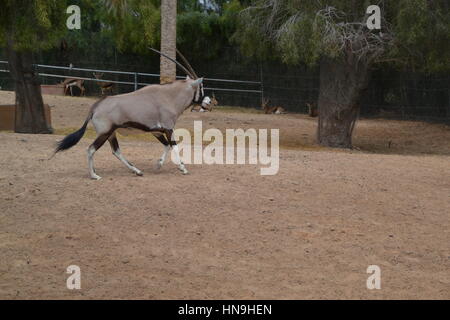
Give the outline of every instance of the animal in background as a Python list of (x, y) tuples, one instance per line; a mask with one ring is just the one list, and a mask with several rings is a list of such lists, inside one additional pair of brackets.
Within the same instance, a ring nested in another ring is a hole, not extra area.
[(73, 88), (74, 86), (79, 88), (80, 90), (80, 96), (84, 96), (85, 94), (84, 80), (80, 79), (72, 78), (67, 78), (63, 81), (61, 82), (64, 87), (64, 94), (67, 95), (69, 90), (70, 90), (70, 95), (73, 96)]
[(217, 106), (218, 104), (218, 100), (216, 98), (214, 93), (213, 92), (211, 102), (213, 106)]
[(263, 98), (262, 102), (261, 107), (265, 114), (285, 114), (287, 113), (285, 109), (283, 107), (279, 106), (270, 106), (269, 103), (269, 99), (265, 98)]
[[(98, 81), (97, 83), (99, 86), (100, 87), (102, 96), (105, 96), (108, 91), (111, 94), (113, 94), (114, 83), (110, 82)], [(103, 76), (103, 73), (98, 73), (94, 72), (93, 74), (94, 76), (97, 80), (101, 80)]]
[(317, 104), (313, 102), (309, 103), (306, 103), (306, 105), (308, 109), (308, 115), (311, 117), (317, 117), (318, 115), (318, 111)]

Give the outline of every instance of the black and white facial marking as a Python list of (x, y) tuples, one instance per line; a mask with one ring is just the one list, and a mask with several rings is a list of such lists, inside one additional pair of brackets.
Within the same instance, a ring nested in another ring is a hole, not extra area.
[(204, 93), (203, 84), (204, 83), (200, 83), (200, 84), (197, 88), (194, 96), (193, 103), (200, 104), (202, 104), (205, 97)]
[[(205, 96), (204, 93), (204, 89), (203, 82), (201, 82), (197, 87), (191, 104), (194, 104), (201, 105)], [(186, 77), (187, 81), (189, 79), (191, 79), (188, 74)]]
[(205, 96), (202, 101), (202, 107), (207, 108), (211, 105), (211, 100), (209, 96)]

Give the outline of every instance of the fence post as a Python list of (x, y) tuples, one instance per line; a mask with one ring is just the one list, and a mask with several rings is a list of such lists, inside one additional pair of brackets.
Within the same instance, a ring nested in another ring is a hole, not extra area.
[(134, 76), (134, 90), (136, 91), (138, 87), (138, 75), (135, 71)]
[(264, 91), (263, 74), (262, 61), (260, 61), (260, 83), (261, 97), (261, 101), (260, 105), (262, 106), (264, 99)]

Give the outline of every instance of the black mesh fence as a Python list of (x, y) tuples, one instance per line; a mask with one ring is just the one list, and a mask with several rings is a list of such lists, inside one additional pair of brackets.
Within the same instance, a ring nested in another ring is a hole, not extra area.
[[(282, 106), (290, 112), (307, 113), (306, 103), (317, 101), (319, 90), (319, 70), (300, 66), (289, 66), (276, 62), (260, 62), (242, 57), (235, 48), (226, 48), (220, 57), (212, 61), (197, 61), (190, 53), (185, 53), (198, 74), (212, 80), (205, 81), (205, 86), (213, 91), (221, 105), (260, 108), (262, 97), (269, 99), (269, 104)], [(389, 70), (378, 70), (373, 73), (369, 84), (363, 95), (360, 114), (364, 117), (378, 117), (404, 119), (417, 119), (450, 122), (450, 75), (446, 74), (425, 75), (414, 73)], [(68, 67), (71, 62), (74, 67), (157, 74), (159, 71), (159, 57), (151, 54), (145, 57), (128, 54), (121, 54), (112, 49), (101, 56), (66, 56), (62, 57), (54, 53), (40, 53), (35, 56), (37, 63)], [(39, 73), (56, 73), (61, 75), (93, 78), (92, 72), (68, 70), (54, 70), (39, 67)], [(135, 75), (113, 74), (104, 73), (103, 79), (134, 83)], [(0, 88), (12, 91), (13, 87), (9, 74), (0, 72)], [(85, 80), (86, 95), (100, 95), (100, 89), (97, 83)], [(134, 84), (116, 84), (114, 94), (134, 91)], [(159, 77), (138, 76), (139, 83), (158, 83)], [(62, 78), (41, 77), (42, 84), (57, 84)], [(239, 81), (250, 81), (253, 83), (243, 83)], [(0, 60), (5, 60), (0, 52)], [(0, 69), (4, 69), (4, 65), (0, 64)], [(218, 81), (219, 79), (236, 81)]]
[(418, 119), (444, 121), (450, 122), (450, 75), (423, 75), (406, 72), (386, 75), (381, 72), (377, 72), (373, 75), (364, 97), (361, 110), (361, 114), (365, 116), (375, 116), (390, 117), (404, 119)]

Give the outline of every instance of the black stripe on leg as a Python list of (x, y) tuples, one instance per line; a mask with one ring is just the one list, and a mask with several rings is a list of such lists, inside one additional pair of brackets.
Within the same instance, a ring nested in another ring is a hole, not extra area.
[(164, 131), (165, 135), (169, 145), (172, 147), (176, 145), (177, 145), (176, 141), (172, 140), (173, 134), (173, 130), (167, 129), (165, 130)]
[(119, 150), (119, 146), (118, 142), (117, 137), (113, 136), (115, 137), (109, 139), (112, 150), (115, 152)]
[(159, 141), (165, 146), (169, 145), (169, 143), (164, 135), (160, 134), (161, 135), (155, 134), (154, 135), (158, 140)]
[(152, 131), (152, 129), (145, 125), (137, 122), (129, 121), (130, 122), (126, 122), (119, 127), (124, 128), (133, 128), (138, 129), (143, 131), (148, 132)]
[(95, 149), (96, 150), (97, 150), (105, 143), (109, 136), (109, 134), (107, 133), (102, 135), (101, 135), (98, 137), (96, 139), (92, 144)]
[[(118, 140), (114, 133), (112, 137), (109, 138), (109, 140), (111, 147), (113, 151), (113, 152), (117, 152), (119, 149), (119, 145)], [(122, 159), (129, 165), (134, 167), (134, 166), (131, 162), (124, 158)]]
[(107, 141), (117, 128), (116, 126), (113, 126), (109, 131), (101, 135), (99, 135), (91, 145), (92, 146), (97, 150)]

